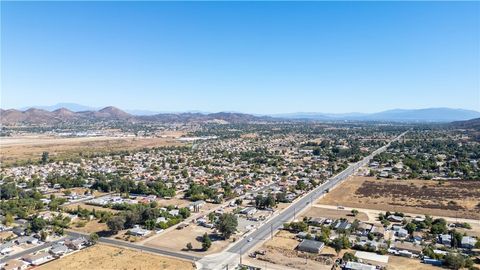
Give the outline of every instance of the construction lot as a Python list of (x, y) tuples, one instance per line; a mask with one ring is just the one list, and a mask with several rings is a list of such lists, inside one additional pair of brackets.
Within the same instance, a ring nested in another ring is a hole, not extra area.
[(476, 181), (462, 181), (458, 180), (444, 181), (422, 180), (404, 180), (378, 179), (371, 177), (367, 177), (353, 176), (331, 191), (318, 201), (319, 204), (323, 204), (341, 206), (346, 206), (354, 208), (375, 209), (385, 211), (396, 211), (417, 214), (475, 219), (480, 219), (479, 202), (480, 194), (479, 183)]
[(42, 270), (61, 270), (65, 269), (74, 270), (82, 270), (87, 269), (91, 270), (110, 269), (124, 270), (131, 269), (154, 270), (159, 270), (194, 269), (192, 263), (175, 259), (155, 255), (145, 252), (120, 248), (99, 244), (48, 263), (36, 268)]

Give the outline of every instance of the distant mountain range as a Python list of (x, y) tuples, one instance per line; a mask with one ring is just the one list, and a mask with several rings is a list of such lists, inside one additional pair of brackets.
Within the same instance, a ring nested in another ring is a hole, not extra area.
[[(62, 108), (67, 109), (73, 112), (92, 111), (101, 109), (101, 107), (92, 107), (74, 103), (59, 103), (54, 105), (48, 106), (33, 106), (20, 108), (19, 110), (23, 111), (27, 110), (31, 108), (39, 109), (49, 111), (51, 112)], [(131, 110), (123, 110), (130, 114), (139, 116), (148, 115), (162, 114), (169, 113), (174, 113), (169, 111), (163, 111), (141, 110), (137, 109)], [(207, 112), (197, 111), (192, 110), (185, 113), (197, 113), (208, 114)]]
[(74, 123), (106, 121), (149, 122), (160, 122), (164, 123), (173, 122), (223, 122), (232, 123), (286, 121), (290, 120), (305, 121), (373, 121), (402, 122), (445, 122), (462, 121), (476, 118), (480, 118), (480, 112), (471, 110), (444, 108), (433, 108), (409, 110), (398, 109), (369, 114), (361, 113), (327, 114), (329, 113), (298, 113), (267, 115), (255, 115), (233, 112), (206, 113), (201, 112), (170, 113), (139, 110), (124, 111), (112, 106), (99, 109), (73, 103), (61, 103), (51, 106), (36, 106), (19, 110), (14, 109), (4, 110), (0, 109), (0, 122), (3, 124), (45, 124)]
[(112, 106), (97, 110), (80, 111), (76, 112), (63, 107), (51, 111), (35, 108), (30, 108), (26, 110), (20, 110), (12, 109), (6, 110), (0, 109), (0, 123), (6, 125), (18, 124), (49, 125), (67, 123), (75, 124), (101, 122), (130, 122), (128, 123), (143, 122), (174, 123), (210, 122), (225, 123), (242, 123), (274, 121), (273, 118), (266, 116), (255, 116), (248, 114), (223, 112), (207, 114), (199, 113), (164, 113), (149, 115), (135, 115), (131, 114)]
[(410, 110), (400, 109), (389, 110), (381, 112), (368, 114), (362, 113), (331, 114), (315, 113), (297, 113), (272, 115), (272, 116), (290, 119), (300, 119), (315, 120), (332, 121), (339, 120), (362, 121), (382, 121), (405, 122), (446, 122), (466, 120), (480, 117), (480, 112), (471, 110), (444, 108), (427, 108), (425, 109), (414, 109)]
[(472, 119), (464, 121), (456, 121), (451, 123), (451, 125), (457, 128), (474, 129), (480, 131), (480, 118), (474, 118), (476, 119)]

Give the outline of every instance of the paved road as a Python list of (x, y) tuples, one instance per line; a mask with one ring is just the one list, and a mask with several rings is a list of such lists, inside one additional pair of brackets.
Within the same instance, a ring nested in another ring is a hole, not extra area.
[[(191, 261), (197, 261), (201, 258), (199, 257), (183, 253), (166, 250), (157, 248), (140, 245), (133, 243), (123, 241), (109, 238), (101, 237), (98, 241), (99, 243), (103, 243), (115, 246), (123, 247), (133, 249), (154, 253), (162, 255), (167, 256), (178, 258)], [(65, 232), (70, 236), (75, 238), (83, 236), (88, 238), (88, 235), (86, 234), (70, 231)], [(174, 239), (171, 240), (174, 241)]]
[(372, 158), (376, 155), (383, 152), (387, 149), (391, 142), (395, 141), (401, 138), (406, 132), (404, 132), (395, 138), (386, 145), (376, 150), (360, 161), (351, 165), (343, 171), (308, 193), (291, 205), (281, 213), (261, 226), (247, 237), (239, 241), (228, 249), (227, 252), (235, 253), (242, 255), (254, 246), (268, 238), (274, 231), (278, 229), (286, 222), (294, 218), (295, 214), (301, 211), (327, 191), (333, 188), (355, 172), (359, 168), (369, 163)]
[(50, 247), (56, 243), (65, 240), (65, 238), (61, 238), (63, 239), (56, 240), (51, 242), (45, 243), (41, 245), (30, 248), (17, 253), (11, 255), (7, 255), (0, 259), (0, 263), (4, 263), (12, 259), (18, 259), (30, 254), (46, 249)]
[[(376, 155), (386, 150), (390, 143), (373, 152), (362, 160), (356, 163), (351, 165), (343, 171), (308, 193), (296, 201), (277, 216), (271, 219), (256, 230), (250, 234), (250, 236), (239, 241), (228, 249), (224, 258), (229, 261), (234, 259), (232, 254), (236, 253), (240, 255), (246, 252), (255, 245), (268, 238), (273, 232), (281, 227), (283, 223), (292, 219), (296, 214), (304, 209), (315, 200), (319, 198), (324, 192), (332, 188), (354, 173), (355, 170), (365, 165)], [(197, 261), (202, 258), (188, 254), (151, 247), (109, 238), (101, 237), (98, 242), (117, 246), (140, 250), (144, 251), (191, 261)], [(0, 262), (4, 262), (11, 259), (20, 258), (24, 256), (47, 248), (51, 246), (55, 243), (65, 239), (59, 240), (26, 250), (13, 255), (2, 258)], [(88, 235), (71, 231), (66, 231), (67, 235), (71, 237), (89, 236)], [(403, 136), (406, 132), (395, 138), (392, 142), (397, 140)], [(226, 261), (218, 261), (217, 266), (221, 266)], [(247, 240), (252, 238), (252, 242)]]

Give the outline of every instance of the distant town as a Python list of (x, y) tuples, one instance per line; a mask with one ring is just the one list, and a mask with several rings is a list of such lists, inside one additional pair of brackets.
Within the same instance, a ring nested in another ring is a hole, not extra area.
[[(48, 118), (14, 118), (11, 114), (1, 127), (0, 216), (0, 261), (2, 269), (61, 269), (82, 263), (82, 269), (123, 269), (122, 264), (139, 264), (150, 270), (148, 262), (172, 265), (177, 269), (413, 269), (474, 269), (480, 267), (480, 187), (480, 148), (478, 120), (444, 123), (337, 121), (324, 122), (313, 120), (273, 119), (228, 113), (190, 118), (169, 116), (160, 121), (154, 117), (136, 121), (120, 110), (112, 107), (98, 115), (59, 121)], [(55, 113), (69, 115), (66, 110)]]

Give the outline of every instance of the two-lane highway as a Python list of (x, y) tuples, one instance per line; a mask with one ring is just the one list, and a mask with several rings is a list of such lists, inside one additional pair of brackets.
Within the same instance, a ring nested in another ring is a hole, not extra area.
[(228, 249), (228, 252), (235, 253), (242, 255), (254, 246), (268, 238), (270, 234), (282, 227), (284, 223), (294, 218), (295, 214), (301, 211), (327, 191), (333, 188), (355, 172), (359, 168), (369, 163), (372, 158), (380, 153), (384, 152), (392, 142), (398, 140), (408, 132), (404, 132), (392, 140), (384, 146), (379, 148), (357, 163), (351, 165), (343, 171), (308, 193), (296, 201), (277, 216), (274, 217), (258, 228), (247, 237), (239, 241)]

